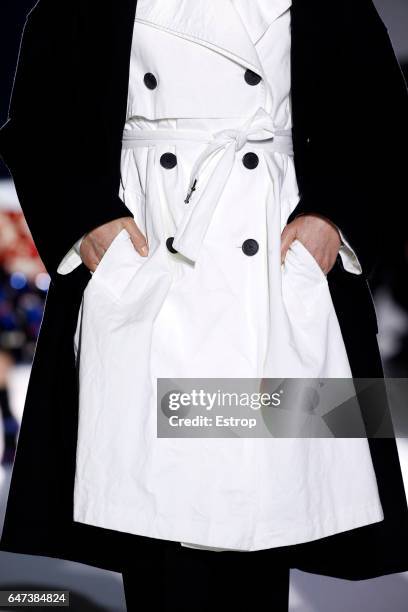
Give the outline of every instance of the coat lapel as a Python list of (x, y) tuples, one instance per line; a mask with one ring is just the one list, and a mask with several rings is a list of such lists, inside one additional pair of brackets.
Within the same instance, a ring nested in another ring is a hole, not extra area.
[(143, 23), (159, 28), (198, 44), (204, 45), (257, 72), (263, 72), (253, 43), (238, 12), (230, 0), (187, 0), (137, 0), (136, 20)]
[(292, 0), (258, 0), (254, 4), (254, 0), (229, 0), (239, 14), (244, 23), (254, 46), (266, 32), (274, 21), (283, 14), (286, 10), (290, 8), (292, 4)]

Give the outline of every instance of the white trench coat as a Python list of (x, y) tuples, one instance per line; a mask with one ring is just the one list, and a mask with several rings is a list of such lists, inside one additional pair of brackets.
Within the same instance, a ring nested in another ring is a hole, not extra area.
[[(206, 439), (156, 438), (156, 377), (179, 378), (352, 377), (326, 277), (313, 257), (300, 241), (294, 241), (282, 266), (280, 259), (280, 234), (299, 198), (291, 142), (290, 59), (290, 1), (196, 0), (193, 7), (185, 0), (138, 0), (130, 65), (127, 119), (123, 136), (121, 197), (134, 214), (136, 222), (149, 241), (149, 256), (139, 256), (124, 228), (111, 243), (85, 289), (74, 340), (79, 372), (79, 422), (74, 498), (74, 521), (204, 548), (250, 551), (306, 542), (384, 519), (367, 440), (318, 438)], [(351, 250), (342, 247), (341, 255), (351, 274), (359, 271)]]

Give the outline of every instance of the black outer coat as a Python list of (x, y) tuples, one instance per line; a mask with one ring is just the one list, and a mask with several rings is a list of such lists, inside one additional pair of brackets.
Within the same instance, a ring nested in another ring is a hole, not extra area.
[[(74, 362), (73, 337), (82, 294), (91, 274), (83, 263), (67, 276), (55, 272), (61, 258), (83, 233), (114, 218), (133, 215), (119, 198), (121, 136), (125, 120), (130, 54), (136, 0), (107, 1), (85, 0), (40, 0), (29, 14), (23, 35), (8, 119), (0, 132), (0, 152), (14, 179), (20, 201), (39, 253), (52, 277), (32, 369), (18, 444), (0, 548), (5, 551), (63, 558), (119, 572), (136, 559), (155, 559), (155, 553), (166, 546), (179, 548), (178, 544), (77, 523), (72, 520), (77, 423), (77, 375)], [(290, 220), (300, 212), (319, 212), (341, 227), (363, 263), (364, 275), (356, 276), (344, 271), (339, 257), (328, 278), (354, 377), (383, 377), (376, 337), (377, 322), (368, 282), (383, 237), (398, 220), (398, 204), (406, 205), (403, 149), (408, 140), (408, 94), (386, 29), (370, 0), (346, 0), (332, 4), (322, 0), (293, 0), (292, 10), (292, 89), (295, 159), (301, 199)], [(272, 560), (280, 551), (294, 568), (354, 580), (408, 570), (408, 514), (395, 438), (369, 440), (386, 520), (312, 542), (260, 552)]]

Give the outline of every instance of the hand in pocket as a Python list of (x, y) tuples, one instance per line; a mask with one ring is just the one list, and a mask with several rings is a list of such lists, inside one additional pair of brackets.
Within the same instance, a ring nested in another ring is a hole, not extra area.
[(281, 261), (284, 262), (288, 250), (293, 241), (298, 239), (314, 258), (326, 276), (334, 266), (341, 244), (341, 238), (336, 226), (324, 217), (316, 214), (304, 214), (297, 217), (283, 229), (281, 240)]
[(132, 217), (122, 217), (99, 226), (85, 235), (81, 243), (80, 250), (80, 255), (83, 262), (92, 272), (94, 272), (111, 243), (122, 229), (126, 229), (137, 252), (144, 257), (148, 255), (148, 246), (146, 238), (140, 230)]

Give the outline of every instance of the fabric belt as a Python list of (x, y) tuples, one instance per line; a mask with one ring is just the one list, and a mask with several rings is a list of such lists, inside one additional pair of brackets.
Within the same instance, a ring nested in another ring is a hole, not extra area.
[[(180, 141), (201, 142), (208, 145), (198, 157), (192, 169), (185, 200), (186, 210), (176, 231), (173, 241), (173, 247), (180, 253), (192, 261), (197, 261), (200, 249), (211, 219), (233, 167), (236, 155), (247, 143), (251, 143), (251, 148), (256, 149), (260, 148), (287, 155), (293, 155), (292, 130), (279, 130), (274, 127), (272, 118), (261, 106), (252, 117), (238, 129), (226, 129), (216, 132), (201, 130), (170, 129), (132, 129), (123, 131), (122, 148), (143, 147)], [(222, 151), (223, 152), (209, 179), (201, 190), (199, 182), (201, 172), (210, 158)]]

